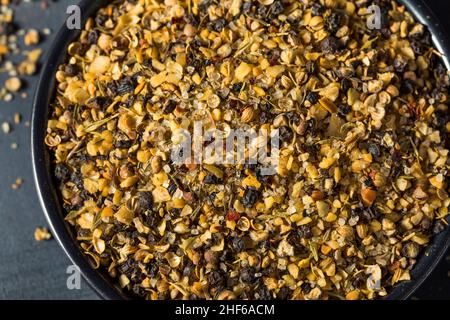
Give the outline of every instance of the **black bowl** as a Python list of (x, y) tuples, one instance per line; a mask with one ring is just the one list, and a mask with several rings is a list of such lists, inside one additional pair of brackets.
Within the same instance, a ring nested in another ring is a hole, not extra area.
[[(57, 35), (52, 46), (47, 55), (47, 61), (42, 70), (33, 105), (31, 139), (32, 160), (35, 182), (41, 205), (55, 237), (73, 263), (78, 266), (82, 274), (89, 284), (97, 293), (101, 297), (105, 299), (131, 299), (130, 295), (115, 285), (108, 275), (101, 270), (95, 270), (82, 252), (71, 227), (64, 220), (64, 212), (53, 176), (50, 156), (44, 142), (46, 132), (48, 112), (48, 107), (54, 96), (55, 88), (55, 76), (58, 66), (65, 61), (67, 46), (79, 36), (80, 30), (70, 30), (64, 25)], [(446, 228), (444, 232), (435, 237), (420, 258), (412, 273), (412, 281), (403, 282), (393, 288), (387, 299), (392, 300), (407, 299), (424, 281), (431, 273), (445, 253), (450, 245), (450, 228)], [(432, 12), (422, 0), (399, 0), (404, 3), (416, 19), (428, 27), (433, 37), (434, 44), (447, 58), (450, 54), (450, 48), (447, 35)], [(95, 14), (98, 9), (111, 1), (105, 0), (96, 1), (82, 0), (79, 5), (81, 9), (83, 25), (89, 17)], [(448, 59), (444, 57), (444, 62), (448, 71), (450, 66)]]

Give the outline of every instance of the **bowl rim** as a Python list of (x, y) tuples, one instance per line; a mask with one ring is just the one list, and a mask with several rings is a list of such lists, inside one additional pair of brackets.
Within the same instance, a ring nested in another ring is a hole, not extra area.
[[(131, 299), (131, 295), (120, 289), (104, 271), (94, 269), (91, 265), (73, 236), (71, 228), (65, 221), (56, 185), (51, 173), (51, 163), (48, 151), (44, 143), (50, 101), (54, 98), (55, 84), (55, 75), (58, 67), (66, 58), (66, 47), (79, 36), (80, 30), (69, 30), (64, 24), (59, 31), (46, 55), (46, 61), (41, 70), (32, 105), (31, 146), (31, 154), (34, 180), (40, 204), (55, 238), (73, 264), (78, 267), (83, 277), (87, 282), (102, 299), (115, 300), (126, 300)], [(440, 234), (434, 237), (432, 242), (424, 251), (412, 271), (412, 280), (401, 283), (393, 287), (391, 291), (384, 299), (391, 300), (408, 299), (413, 293), (430, 275), (450, 246), (450, 226)], [(450, 70), (449, 60), (450, 50), (447, 33), (433, 12), (423, 0), (396, 0), (405, 5), (417, 21), (427, 26), (432, 36), (434, 44), (439, 51), (445, 55), (443, 58), (446, 68)], [(81, 0), (78, 5), (82, 13), (81, 19), (83, 27), (89, 17), (96, 13), (98, 9), (111, 2), (107, 0), (92, 1), (88, 0)]]

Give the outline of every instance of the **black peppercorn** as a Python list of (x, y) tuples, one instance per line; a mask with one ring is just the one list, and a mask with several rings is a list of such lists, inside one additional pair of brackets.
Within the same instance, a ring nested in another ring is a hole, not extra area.
[(293, 135), (292, 129), (290, 127), (286, 126), (281, 126), (283, 127), (278, 128), (279, 132), (280, 141), (288, 143), (292, 141)]
[(232, 91), (236, 93), (239, 93), (241, 90), (243, 86), (243, 83), (241, 82), (237, 83), (234, 83), (231, 88)]
[(343, 78), (341, 81), (341, 90), (346, 93), (349, 89), (353, 87), (352, 82), (352, 81), (347, 78)]
[(412, 80), (408, 79), (404, 79), (401, 84), (400, 91), (403, 94), (409, 94), (413, 92), (414, 90), (414, 83)]
[(89, 44), (93, 44), (97, 43), (99, 36), (97, 31), (95, 30), (91, 30), (88, 35), (88, 42)]
[(325, 9), (323, 5), (318, 2), (313, 2), (311, 9), (311, 12), (313, 16), (319, 16), (325, 13)]
[(77, 75), (79, 71), (78, 66), (74, 64), (66, 64), (64, 70), (65, 74), (70, 77), (73, 77)]
[(252, 188), (247, 188), (244, 193), (244, 195), (242, 199), (241, 200), (243, 206), (249, 208), (253, 207), (257, 201), (259, 196), (259, 192), (256, 189)]
[(256, 271), (255, 270), (253, 267), (244, 267), (240, 273), (240, 279), (243, 283), (252, 284), (258, 279), (255, 276)]
[(289, 287), (285, 286), (279, 290), (279, 291), (277, 295), (277, 299), (282, 300), (288, 300), (292, 293), (292, 291)]
[(55, 172), (55, 176), (58, 180), (62, 182), (66, 182), (70, 179), (71, 173), (69, 168), (64, 164), (60, 163), (61, 164), (57, 164), (54, 171)]
[(306, 100), (310, 102), (312, 104), (316, 104), (319, 100), (319, 94), (317, 92), (309, 91), (306, 96)]
[(308, 225), (301, 225), (303, 226), (299, 226), (296, 230), (296, 232), (299, 238), (310, 239), (313, 235), (311, 229)]
[(259, 300), (269, 300), (273, 299), (272, 295), (271, 295), (269, 290), (268, 289), (264, 284), (255, 291), (255, 298)]
[(223, 271), (219, 269), (220, 270), (212, 270), (208, 275), (208, 281), (210, 288), (214, 288), (219, 289), (224, 287), (226, 283), (226, 273)]
[(178, 188), (176, 184), (175, 183), (171, 183), (168, 188), (169, 189), (167, 189), (170, 195), (173, 196), (173, 195), (176, 191)]
[(235, 252), (238, 253), (243, 251), (245, 247), (245, 243), (242, 237), (236, 236), (232, 238), (231, 237), (230, 245), (231, 249)]
[(177, 104), (176, 101), (172, 100), (169, 100), (165, 106), (164, 109), (164, 114), (169, 114), (173, 112), (176, 108)]
[(331, 15), (330, 15), (326, 18), (325, 23), (326, 28), (330, 33), (334, 34), (337, 32), (341, 25), (342, 17), (340, 13), (336, 12), (332, 12)]
[(222, 18), (220, 18), (212, 22), (212, 29), (217, 32), (220, 32), (224, 28), (226, 24), (226, 20)]
[(375, 143), (373, 142), (369, 142), (367, 148), (370, 153), (371, 153), (374, 158), (377, 158), (381, 155), (379, 146)]
[(119, 81), (117, 88), (117, 94), (122, 95), (126, 95), (124, 94), (130, 93), (134, 91), (135, 85), (133, 79), (129, 77), (125, 77)]
[(333, 54), (337, 52), (340, 47), (340, 44), (337, 38), (333, 36), (329, 36), (329, 37), (322, 41), (322, 50), (326, 53)]
[(206, 175), (203, 181), (206, 184), (212, 185), (216, 185), (221, 183), (220, 179), (216, 176), (212, 174), (207, 174), (209, 175)]
[(352, 110), (350, 106), (346, 104), (342, 104), (338, 105), (338, 114), (340, 117), (345, 118)]
[(151, 193), (149, 192), (140, 192), (137, 197), (138, 197), (138, 206), (140, 210), (145, 211), (152, 210), (153, 206), (153, 197)]

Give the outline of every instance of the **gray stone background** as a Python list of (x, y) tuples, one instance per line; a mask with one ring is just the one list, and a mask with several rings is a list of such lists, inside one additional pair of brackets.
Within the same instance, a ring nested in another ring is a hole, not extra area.
[[(12, 124), (14, 113), (19, 112), (23, 117), (22, 124), (12, 126), (13, 130), (8, 136), (0, 132), (0, 299), (99, 299), (83, 280), (80, 290), (68, 290), (66, 286), (67, 275), (65, 270), (71, 264), (55, 240), (38, 243), (34, 240), (34, 229), (39, 226), (46, 226), (46, 222), (39, 204), (32, 178), (32, 170), (30, 158), (30, 130), (24, 123), (30, 120), (32, 99), (38, 76), (26, 78), (28, 98), (16, 97), (12, 102), (6, 103), (0, 100), (0, 123), (7, 121)], [(66, 16), (66, 8), (78, 1), (62, 0), (56, 1), (46, 0), (50, 7), (46, 10), (41, 9), (41, 0), (21, 2), (15, 9), (15, 20), (20, 28), (28, 29), (32, 27), (41, 30), (51, 28), (52, 34), (45, 37), (39, 46), (45, 51), (49, 47), (56, 32), (62, 25)], [(450, 299), (450, 252), (425, 284), (413, 296), (418, 299)], [(427, 0), (428, 5), (436, 12), (442, 22), (450, 29), (450, 21), (447, 16), (450, 11), (450, 0)], [(19, 190), (12, 190), (11, 185), (19, 177), (24, 178), (24, 183)], [(17, 143), (19, 147), (16, 151), (10, 149), (11, 143)], [(6, 76), (0, 73), (0, 85), (3, 85)]]

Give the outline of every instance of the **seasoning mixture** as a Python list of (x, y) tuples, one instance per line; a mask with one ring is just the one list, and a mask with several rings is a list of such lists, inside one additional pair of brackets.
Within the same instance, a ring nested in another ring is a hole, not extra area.
[[(438, 51), (433, 48), (429, 32), (395, 1), (334, 0), (184, 1), (131, 0), (113, 2), (88, 21), (78, 41), (69, 45), (67, 62), (57, 71), (58, 92), (52, 105), (45, 144), (51, 149), (68, 222), (75, 228), (78, 242), (95, 267), (104, 269), (124, 287), (140, 297), (153, 299), (374, 299), (387, 295), (391, 286), (408, 279), (422, 249), (445, 228), (450, 200), (448, 194), (448, 138), (450, 115), (447, 106), (449, 78)], [(179, 128), (191, 130), (193, 120), (203, 120), (206, 126), (224, 129), (247, 128), (280, 129), (280, 160), (276, 175), (262, 176), (259, 165), (174, 164), (170, 157)], [(369, 29), (367, 21), (372, 3), (381, 8), (381, 28)]]

